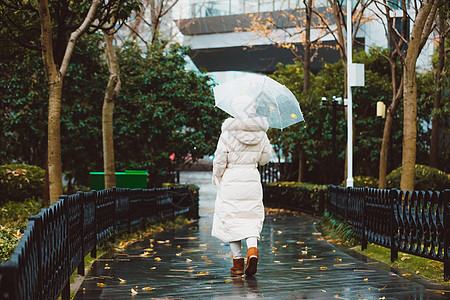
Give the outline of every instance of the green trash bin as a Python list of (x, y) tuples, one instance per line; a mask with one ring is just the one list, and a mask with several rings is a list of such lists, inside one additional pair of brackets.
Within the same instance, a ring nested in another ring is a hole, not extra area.
[[(116, 187), (121, 188), (131, 188), (129, 189), (139, 188), (143, 189), (147, 188), (147, 180), (148, 174), (146, 171), (136, 170), (126, 170), (126, 172), (115, 172), (116, 178)], [(105, 188), (104, 183), (104, 172), (90, 172), (90, 177), (89, 181), (91, 190), (102, 190)]]

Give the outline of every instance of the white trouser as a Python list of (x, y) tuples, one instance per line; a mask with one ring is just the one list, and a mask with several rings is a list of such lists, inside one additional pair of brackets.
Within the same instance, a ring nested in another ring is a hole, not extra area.
[[(233, 259), (235, 259), (242, 258), (241, 247), (241, 242), (240, 240), (238, 241), (230, 242), (231, 252), (232, 250)], [(250, 238), (246, 238), (247, 249), (251, 248), (252, 247), (257, 247), (257, 238), (255, 237), (248, 237)]]

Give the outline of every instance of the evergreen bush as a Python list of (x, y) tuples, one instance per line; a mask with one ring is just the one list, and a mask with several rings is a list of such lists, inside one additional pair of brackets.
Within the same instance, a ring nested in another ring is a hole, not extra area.
[[(450, 188), (450, 175), (438, 169), (423, 165), (415, 164), (415, 175), (414, 186), (415, 190), (442, 190)], [(387, 188), (393, 188), (400, 189), (400, 184), (402, 169), (402, 167), (399, 167), (391, 172), (386, 178)]]
[[(378, 188), (378, 179), (375, 178), (370, 176), (357, 176), (353, 177), (353, 181), (354, 179), (353, 187), (361, 188), (365, 187), (374, 188)], [(340, 185), (345, 187), (346, 185), (346, 180), (344, 180)]]
[(276, 207), (285, 208), (314, 213), (322, 213), (325, 205), (327, 190), (327, 186), (307, 183), (295, 182), (279, 182), (275, 183), (268, 183), (264, 184), (264, 192), (263, 201), (266, 206), (271, 207)]
[(42, 198), (45, 178), (45, 170), (39, 167), (25, 164), (9, 164), (9, 165), (0, 165), (0, 203), (4, 203), (9, 201), (22, 202), (26, 200)]

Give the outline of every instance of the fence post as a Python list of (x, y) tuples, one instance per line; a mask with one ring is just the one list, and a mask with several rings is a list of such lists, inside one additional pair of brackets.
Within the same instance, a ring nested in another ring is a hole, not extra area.
[(450, 241), (450, 222), (449, 207), (450, 189), (445, 189), (440, 195), (440, 199), (443, 203), (444, 209), (444, 281), (446, 281), (450, 280), (450, 259), (449, 255)]
[[(43, 279), (43, 256), (42, 258), (43, 252), (43, 247), (42, 243), (43, 237), (43, 226), (42, 211), (38, 215), (34, 215), (29, 217), (28, 220), (34, 222), (34, 228), (37, 232), (36, 237), (37, 235), (38, 250), (39, 248), (38, 255), (38, 292), (37, 299), (43, 299), (44, 284)], [(19, 296), (19, 294), (16, 295)]]
[(98, 191), (94, 191), (94, 193), (90, 195), (90, 196), (94, 197), (93, 201), (94, 205), (94, 223), (95, 241), (93, 248), (91, 251), (91, 258), (97, 258), (97, 242), (98, 232), (97, 223), (98, 219), (97, 212), (97, 203), (98, 195), (101, 193)]
[[(18, 266), (9, 261), (1, 263), (0, 270), (0, 299), (20, 300), (19, 295), (18, 284), (19, 286), (18, 277)], [(40, 299), (39, 295), (37, 298)]]
[(70, 250), (71, 243), (70, 239), (71, 239), (69, 231), (69, 203), (68, 196), (64, 195), (59, 196), (59, 200), (60, 202), (61, 200), (64, 211), (65, 217), (65, 222), (64, 226), (66, 227), (67, 238), (66, 243), (66, 248), (65, 255), (67, 259), (67, 267), (66, 282), (62, 290), (61, 295), (62, 300), (70, 300), (70, 280), (71, 272), (70, 274), (71, 268), (71, 248)]
[(390, 205), (390, 220), (389, 224), (390, 236), (391, 244), (390, 242), (391, 254), (391, 262), (393, 262), (398, 259), (398, 252), (396, 242), (397, 231), (397, 227), (394, 208), (399, 196), (399, 191), (394, 189), (395, 190), (390, 190), (388, 193), (388, 197)]
[(367, 249), (366, 229), (366, 203), (368, 200), (369, 190), (366, 186), (363, 190), (363, 195), (362, 208), (361, 206), (362, 211), (361, 230), (362, 228), (361, 235), (361, 251), (363, 251)]
[(78, 275), (85, 276), (85, 270), (84, 257), (85, 251), (84, 222), (84, 196), (83, 192), (79, 191), (77, 193), (77, 201), (80, 202), (81, 212), (80, 210), (81, 228), (81, 248), (82, 258), (79, 265), (78, 266), (77, 271)]
[(348, 223), (348, 205), (349, 199), (351, 195), (350, 194), (350, 187), (346, 187), (345, 190), (346, 190), (345, 207), (345, 213), (344, 220), (345, 218), (345, 223)]

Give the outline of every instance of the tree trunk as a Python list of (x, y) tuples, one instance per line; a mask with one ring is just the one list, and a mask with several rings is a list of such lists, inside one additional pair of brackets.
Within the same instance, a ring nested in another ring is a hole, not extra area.
[(310, 81), (311, 59), (311, 30), (312, 8), (312, 0), (304, 1), (306, 7), (305, 8), (306, 19), (305, 22), (305, 38), (304, 59), (303, 63), (304, 65), (304, 77), (303, 88), (305, 95), (309, 95), (310, 85)]
[(380, 153), (379, 179), (378, 188), (381, 189), (385, 189), (386, 187), (387, 164), (388, 160), (388, 151), (390, 143), (392, 123), (393, 123), (393, 113), (389, 108), (388, 110), (384, 127), (382, 143)]
[(410, 42), (408, 48), (403, 67), (404, 85), (403, 89), (404, 105), (403, 146), (402, 159), (402, 171), (400, 187), (403, 190), (414, 190), (414, 171), (416, 159), (417, 117), (417, 95), (416, 72), (416, 64), (420, 49), (421, 38), (424, 33), (425, 22), (426, 23), (435, 0), (430, 0), (424, 1), (418, 12), (412, 29)]
[(56, 73), (56, 76), (52, 76), (49, 81), (54, 83), (50, 85), (49, 105), (48, 122), (48, 157), (49, 179), (49, 185), (50, 203), (53, 204), (57, 202), (61, 194), (62, 196), (62, 167), (61, 154), (60, 131), (61, 109), (62, 88), (63, 84), (63, 78)]
[(43, 61), (47, 79), (49, 86), (49, 100), (48, 123), (48, 176), (50, 205), (56, 203), (62, 193), (62, 171), (61, 156), (60, 133), (61, 96), (62, 90), (63, 79), (55, 64), (54, 60), (52, 40), (52, 30), (49, 9), (49, 5), (47, 0), (39, 0), (39, 10), (41, 29), (41, 40)]
[(298, 182), (305, 182), (306, 166), (306, 158), (305, 151), (302, 150), (299, 154), (299, 165)]
[(378, 189), (386, 189), (386, 180), (388, 161), (388, 152), (390, 148), (391, 140), (391, 132), (394, 116), (400, 102), (402, 96), (403, 86), (403, 81), (401, 81), (399, 86), (397, 89), (396, 76), (396, 64), (395, 59), (390, 61), (393, 93), (393, 97), (392, 101), (387, 110), (386, 115), (386, 119), (384, 128), (382, 141), (380, 153), (379, 178)]
[(61, 155), (60, 132), (61, 103), (62, 95), (63, 79), (66, 73), (76, 41), (88, 28), (95, 16), (95, 12), (100, 4), (100, 0), (93, 0), (92, 4), (82, 25), (71, 34), (65, 50), (64, 56), (59, 71), (55, 63), (55, 58), (53, 48), (53, 41), (51, 20), (48, 0), (38, 0), (38, 7), (40, 19), (41, 33), (41, 40), (43, 63), (49, 87), (49, 102), (48, 125), (48, 177), (50, 200), (50, 204), (56, 203), (62, 193), (62, 170)]
[[(306, 8), (305, 33), (305, 43), (304, 52), (303, 67), (304, 71), (303, 90), (304, 95), (309, 96), (310, 84), (311, 55), (311, 29), (312, 7), (312, 0), (304, 1)], [(302, 149), (299, 154), (299, 166), (298, 181), (303, 183), (305, 179), (306, 165), (306, 152)]]
[(113, 35), (107, 32), (104, 32), (104, 38), (106, 46), (105, 50), (110, 74), (109, 81), (106, 90), (103, 104), (102, 117), (103, 147), (105, 183), (105, 190), (117, 185), (116, 184), (115, 171), (114, 148), (113, 125), (113, 119), (114, 101), (118, 94), (120, 89), (120, 81), (118, 71), (116, 54), (112, 43)]
[[(441, 8), (439, 12), (439, 31), (440, 35), (439, 39), (438, 58), (438, 65), (435, 76), (435, 86), (434, 109), (438, 111), (441, 107), (441, 101), (442, 93), (440, 85), (440, 77), (444, 67), (445, 57), (445, 18), (443, 9)], [(431, 140), (430, 147), (430, 166), (438, 169), (439, 138), (439, 129), (440, 118), (439, 114), (435, 114), (432, 118)]]

